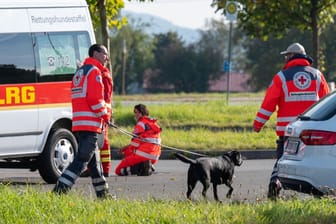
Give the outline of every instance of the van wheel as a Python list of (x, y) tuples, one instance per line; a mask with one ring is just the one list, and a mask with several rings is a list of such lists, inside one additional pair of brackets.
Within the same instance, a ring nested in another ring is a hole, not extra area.
[(41, 176), (48, 184), (52, 184), (56, 183), (59, 177), (63, 171), (74, 159), (74, 157), (77, 152), (78, 147), (76, 139), (72, 133), (67, 129), (62, 128), (52, 132), (48, 139), (44, 149), (40, 157), (38, 162), (39, 166), (38, 165), (39, 172)]

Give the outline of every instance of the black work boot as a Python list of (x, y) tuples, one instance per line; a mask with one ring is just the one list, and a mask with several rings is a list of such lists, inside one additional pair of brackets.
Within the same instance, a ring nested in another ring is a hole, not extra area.
[(281, 184), (279, 180), (277, 179), (273, 180), (271, 180), (269, 184), (268, 190), (268, 194), (267, 197), (272, 200), (275, 200), (276, 201), (279, 196), (281, 188)]
[(138, 176), (149, 176), (151, 175), (153, 171), (152, 170), (152, 165), (151, 160), (147, 160), (147, 161), (140, 163), (139, 164), (139, 169)]
[(96, 192), (97, 198), (101, 200), (115, 200), (117, 199), (116, 195), (109, 193), (110, 192), (106, 189), (105, 189), (102, 191)]
[(66, 184), (60, 183), (62, 182), (57, 182), (55, 186), (52, 191), (53, 193), (61, 195), (62, 194), (66, 194), (70, 191), (70, 187), (65, 185)]
[(136, 164), (130, 167), (130, 169), (131, 175), (138, 175), (141, 167), (140, 164)]

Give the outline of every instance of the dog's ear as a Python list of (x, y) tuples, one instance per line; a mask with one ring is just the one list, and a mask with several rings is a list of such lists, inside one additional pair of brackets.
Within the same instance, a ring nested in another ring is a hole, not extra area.
[(231, 157), (233, 161), (236, 166), (240, 166), (243, 162), (242, 156), (240, 152), (236, 151), (232, 151), (231, 154), (232, 152), (232, 157)]

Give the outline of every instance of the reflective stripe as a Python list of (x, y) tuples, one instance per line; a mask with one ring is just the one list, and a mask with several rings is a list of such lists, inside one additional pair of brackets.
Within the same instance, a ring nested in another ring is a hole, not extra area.
[(257, 121), (264, 124), (265, 123), (269, 120), (268, 119), (264, 119), (257, 116), (255, 119)]
[(95, 126), (93, 127), (101, 128), (101, 122), (89, 121), (73, 121), (72, 123), (73, 127), (78, 126)]
[(293, 117), (279, 117), (277, 118), (277, 122), (290, 122), (296, 119), (296, 116), (291, 116)]
[(108, 189), (108, 185), (106, 182), (105, 184), (94, 186), (94, 188), (96, 192), (103, 191), (107, 190)]
[(145, 124), (144, 123), (140, 121), (141, 122), (139, 122), (135, 125), (141, 126), (145, 131)]
[(91, 112), (87, 112), (88, 111), (84, 112), (74, 112), (73, 114), (73, 118), (80, 117), (84, 117), (82, 116), (88, 117), (92, 117), (97, 118), (97, 117), (96, 113)]
[(72, 90), (72, 94), (78, 94), (82, 92), (82, 87), (75, 87), (77, 88), (72, 88), (71, 92)]
[(93, 178), (92, 181), (93, 184), (105, 183), (105, 178), (101, 177), (96, 177), (98, 178)]
[(285, 131), (286, 126), (276, 126), (276, 131)]
[(100, 149), (100, 155), (110, 155), (110, 149)]
[(130, 145), (137, 147), (141, 144), (131, 141)]
[(111, 109), (112, 107), (112, 105), (108, 103), (106, 103), (105, 107), (106, 105), (106, 107)]
[(272, 115), (273, 112), (266, 110), (262, 108), (260, 108), (258, 112), (268, 117)]
[(74, 173), (71, 171), (67, 169), (64, 171), (64, 175), (65, 174), (71, 177), (72, 179), (76, 179), (78, 176)]
[(97, 185), (99, 186), (94, 186), (96, 192), (100, 192), (105, 190), (108, 188), (104, 185)]
[(157, 156), (144, 152), (139, 150), (135, 150), (134, 153), (143, 157), (153, 160), (158, 160), (159, 158), (159, 156)]
[(110, 162), (111, 161), (110, 158), (107, 158), (101, 157), (101, 162)]
[(58, 181), (64, 184), (69, 187), (72, 187), (74, 183), (71, 181), (62, 176), (61, 176)]
[(161, 139), (155, 138), (141, 138), (140, 140), (148, 143), (159, 144), (161, 143)]
[(318, 91), (319, 93), (321, 82), (322, 82), (321, 79), (322, 74), (321, 73), (319, 70), (315, 70), (317, 71), (317, 78), (316, 83), (317, 81), (316, 85), (317, 89), (316, 88), (318, 94)]
[(107, 114), (107, 109), (105, 108), (104, 110), (99, 113), (97, 113), (97, 116), (100, 117), (106, 114)]
[(102, 108), (104, 108), (105, 104), (105, 101), (103, 101), (95, 105), (92, 105), (91, 108), (93, 110), (98, 110)]

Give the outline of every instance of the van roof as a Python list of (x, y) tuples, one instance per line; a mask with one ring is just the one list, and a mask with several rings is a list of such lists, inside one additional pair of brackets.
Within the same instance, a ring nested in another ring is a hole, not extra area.
[(1, 0), (0, 3), (0, 8), (35, 8), (56, 7), (60, 7), (79, 6), (87, 6), (87, 4), (85, 0), (54, 0), (50, 1), (40, 0), (28, 0), (30, 1), (24, 0)]

